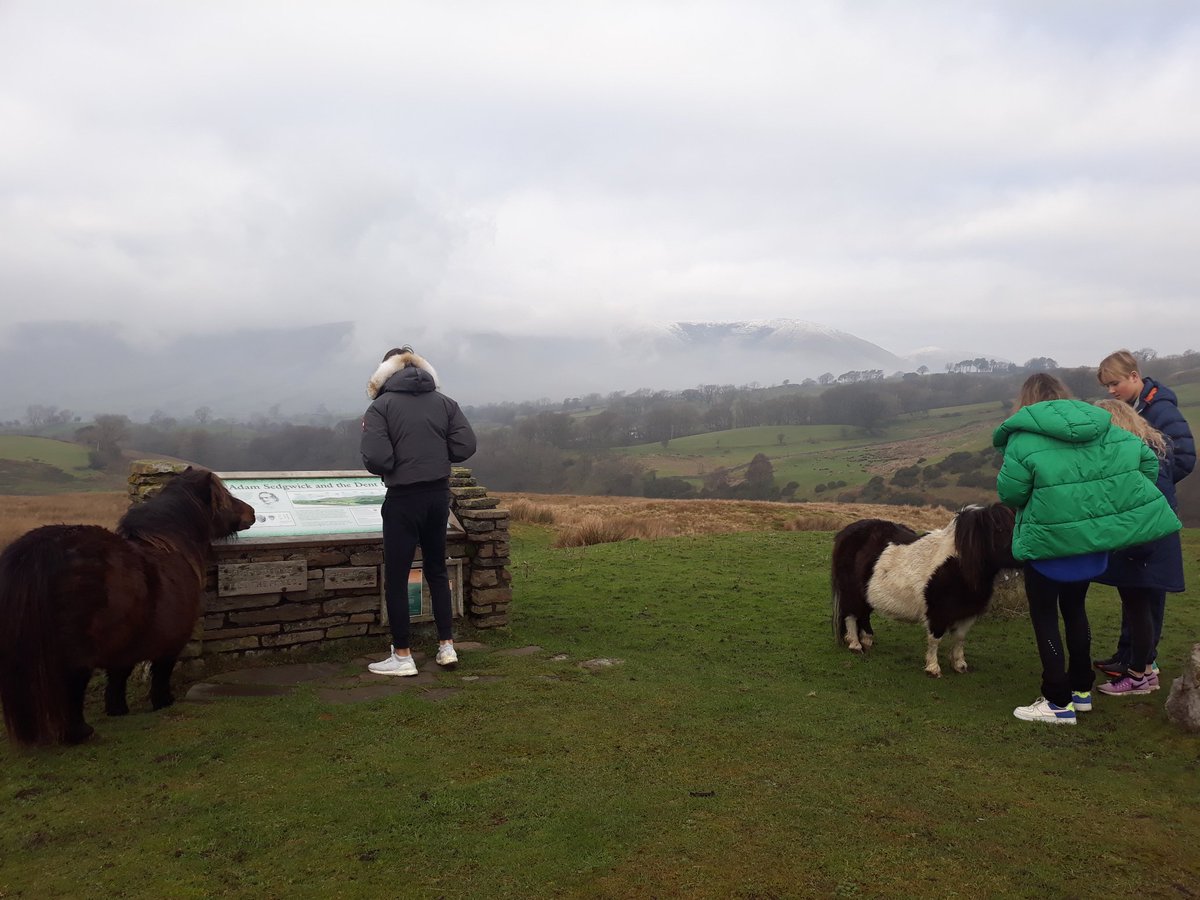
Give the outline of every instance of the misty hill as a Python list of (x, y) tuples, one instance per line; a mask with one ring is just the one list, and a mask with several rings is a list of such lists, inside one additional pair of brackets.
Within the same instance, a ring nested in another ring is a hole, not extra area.
[[(30, 404), (54, 406), (84, 415), (113, 411), (144, 419), (158, 409), (174, 417), (188, 416), (204, 405), (219, 415), (247, 415), (277, 408), (284, 416), (313, 412), (322, 407), (338, 415), (356, 416), (366, 404), (364, 384), (388, 346), (409, 341), (439, 370), (445, 390), (465, 405), (568, 397), (640, 389), (677, 390), (702, 384), (771, 384), (863, 370), (912, 371), (920, 364), (848, 333), (795, 319), (765, 321), (676, 323), (659, 327), (545, 336), (519, 336), (469, 329), (421, 340), (406, 329), (362, 328), (346, 321), (317, 326), (241, 329), (165, 339), (127, 330), (114, 323), (23, 323), (9, 330), (0, 341), (0, 420), (20, 419)], [(933, 371), (945, 364), (927, 347), (921, 359)]]

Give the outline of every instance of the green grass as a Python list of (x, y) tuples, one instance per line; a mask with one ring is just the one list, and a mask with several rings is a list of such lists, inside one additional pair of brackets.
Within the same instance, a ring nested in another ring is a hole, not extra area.
[(81, 445), (49, 438), (14, 435), (0, 435), (0, 493), (35, 494), (110, 488), (110, 481), (88, 467), (88, 450)]
[(665, 449), (661, 443), (649, 443), (619, 449), (654, 469), (659, 477), (684, 476), (699, 484), (695, 472), (744, 466), (759, 452), (771, 459), (776, 484), (782, 486), (794, 480), (799, 486), (795, 496), (817, 498), (814, 487), (833, 481), (845, 481), (851, 488), (871, 479), (877, 444), (928, 438), (931, 444), (927, 456), (930, 463), (958, 450), (978, 451), (990, 445), (992, 431), (1005, 417), (998, 403), (982, 403), (933, 410), (927, 415), (901, 416), (879, 434), (867, 436), (861, 429), (839, 425), (786, 426), (754, 426), (672, 439)]
[[(464, 652), (461, 668), (438, 679), (465, 689), (436, 704), (408, 694), (353, 706), (327, 706), (313, 692), (192, 704), (111, 720), (92, 712), (101, 739), (79, 748), (26, 753), (0, 748), (0, 896), (489, 897), (572, 896), (1190, 896), (1200, 881), (1200, 755), (1196, 741), (1164, 721), (1164, 692), (1145, 698), (1106, 698), (1074, 729), (1020, 723), (1010, 713), (1038, 693), (1038, 662), (1026, 620), (984, 618), (966, 647), (973, 673), (931, 681), (921, 672), (924, 638), (917, 627), (880, 623), (876, 650), (865, 660), (833, 645), (828, 620), (827, 566), (831, 535), (823, 533), (742, 534), (552, 550), (548, 531), (524, 526), (514, 530), (514, 621), (510, 631), (482, 636), (498, 646), (541, 645), (533, 657)], [(1200, 625), (1194, 592), (1171, 598), (1160, 660), (1166, 675), (1176, 674)], [(1114, 640), (1118, 609), (1111, 591), (1097, 588), (1088, 602), (1100, 652)], [(1188, 579), (1196, 583), (1200, 533), (1186, 533)], [(590, 674), (577, 663), (600, 655), (624, 662)], [(1134, 823), (1137, 840), (1115, 840), (1121, 822)], [(464, 683), (462, 675), (496, 675), (499, 680)]]
[(80, 444), (47, 438), (17, 435), (0, 435), (0, 459), (6, 459), (20, 461), (41, 462), (65, 470), (86, 470), (88, 466), (88, 450)]

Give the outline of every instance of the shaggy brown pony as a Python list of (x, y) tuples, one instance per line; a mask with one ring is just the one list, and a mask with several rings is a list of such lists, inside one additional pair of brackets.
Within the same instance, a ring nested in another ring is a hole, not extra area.
[(82, 716), (85, 691), (95, 667), (108, 670), (104, 705), (109, 716), (127, 714), (126, 681), (136, 663), (151, 660), (150, 700), (155, 710), (174, 702), (169, 682), (174, 665), (197, 620), (212, 541), (250, 527), (254, 521), (254, 508), (232, 496), (212, 471), (190, 468), (169, 481), (160, 494), (128, 510), (114, 532), (95, 525), (50, 525), (30, 531), (12, 543), (0, 556), (0, 700), (9, 737), (20, 744), (81, 743), (94, 732)]

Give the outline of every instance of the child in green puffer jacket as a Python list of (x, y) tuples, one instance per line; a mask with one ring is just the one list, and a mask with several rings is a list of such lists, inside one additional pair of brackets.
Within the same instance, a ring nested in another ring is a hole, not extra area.
[[(1112, 426), (1110, 413), (1072, 397), (1065, 385), (1052, 375), (1038, 372), (1023, 383), (1016, 411), (994, 432), (993, 444), (1005, 453), (997, 484), (1000, 500), (1016, 510), (1012, 555), (1025, 563), (1024, 574), (1031, 619), (1042, 666), (1042, 698), (1013, 712), (1021, 720), (1074, 725), (1077, 713), (1090, 710), (1095, 673), (1091, 666), (1089, 625), (1084, 604), (1089, 580), (1105, 571), (1109, 552), (1150, 541), (1180, 530), (1180, 522), (1157, 487), (1158, 460), (1146, 444), (1127, 431)], [(1060, 610), (1066, 634), (1065, 650), (1058, 623)]]

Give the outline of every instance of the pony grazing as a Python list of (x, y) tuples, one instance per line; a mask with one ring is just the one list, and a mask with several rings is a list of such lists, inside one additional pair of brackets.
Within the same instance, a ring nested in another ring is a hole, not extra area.
[(126, 682), (136, 663), (151, 660), (150, 700), (155, 710), (174, 702), (169, 682), (174, 665), (197, 620), (212, 541), (250, 527), (254, 521), (254, 508), (231, 495), (214, 472), (190, 468), (169, 481), (159, 494), (127, 511), (114, 532), (98, 526), (52, 525), (29, 531), (0, 554), (0, 700), (9, 737), (20, 744), (81, 743), (94, 732), (83, 717), (83, 698), (94, 668), (107, 669), (105, 708), (109, 715), (127, 714)]
[(922, 536), (900, 523), (877, 519), (860, 520), (847, 526), (835, 536), (832, 558), (832, 617), (835, 636), (856, 653), (871, 648), (874, 637), (869, 615), (874, 611), (894, 620), (923, 623), (927, 629), (926, 673), (937, 678), (942, 674), (937, 655), (940, 640), (949, 630), (956, 638), (950, 655), (954, 670), (961, 673), (968, 670), (963, 648), (964, 638), (977, 617), (985, 611), (991, 599), (997, 574), (1003, 569), (1020, 567), (1011, 552), (1014, 512), (1000, 503), (987, 506), (969, 506), (959, 511), (946, 527)]

